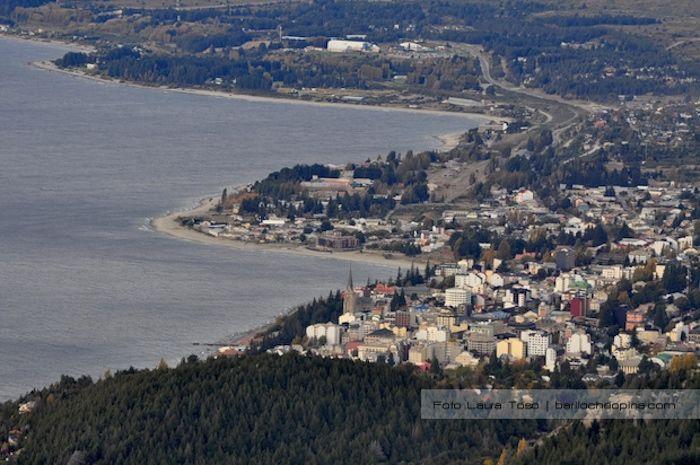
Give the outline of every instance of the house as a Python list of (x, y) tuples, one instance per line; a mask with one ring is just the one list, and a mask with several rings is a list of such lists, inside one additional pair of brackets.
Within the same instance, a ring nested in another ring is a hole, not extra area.
[(498, 341), (496, 345), (496, 353), (497, 357), (506, 357), (511, 360), (520, 360), (525, 358), (525, 343), (518, 338), (509, 338)]
[(520, 189), (515, 196), (515, 202), (519, 204), (530, 202), (534, 201), (534, 194), (531, 190), (527, 189)]
[(619, 364), (620, 368), (625, 375), (637, 374), (639, 370), (639, 366), (642, 360), (642, 357), (632, 357), (621, 361)]
[(354, 250), (359, 247), (359, 241), (355, 236), (346, 234), (339, 230), (335, 230), (331, 231), (327, 231), (321, 234), (317, 239), (317, 248), (325, 250), (331, 250), (339, 251)]

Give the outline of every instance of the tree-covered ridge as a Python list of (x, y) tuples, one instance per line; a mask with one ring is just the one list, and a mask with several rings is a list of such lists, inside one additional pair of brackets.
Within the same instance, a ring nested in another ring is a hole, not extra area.
[[(346, 191), (325, 200), (314, 197), (302, 183), (310, 181), (314, 178), (339, 178), (341, 171), (321, 165), (298, 165), (272, 173), (265, 178), (253, 184), (247, 196), (240, 200), (239, 213), (256, 215), (266, 217), (273, 214), (279, 217), (293, 218), (308, 215), (324, 215), (330, 219), (341, 218), (364, 217), (382, 218), (395, 208), (398, 200), (401, 204), (414, 204), (428, 201), (430, 197), (427, 180), (428, 176), (427, 171), (432, 163), (450, 155), (430, 152), (398, 154), (392, 150), (386, 157), (360, 164), (351, 164), (346, 167), (346, 175), (351, 176), (351, 180), (363, 179), (371, 181), (371, 186), (351, 192)], [(227, 205), (231, 203), (231, 198), (223, 199), (223, 204)], [(234, 201), (238, 197), (233, 195)]]
[[(74, 454), (89, 464), (295, 464), (419, 463), (424, 464), (480, 464), (509, 444), (514, 445), (521, 436), (537, 431), (535, 422), (503, 422), (421, 421), (420, 416), (420, 389), (433, 385), (429, 378), (416, 376), (411, 370), (380, 365), (288, 355), (283, 357), (261, 355), (201, 362), (184, 361), (177, 368), (146, 371), (129, 370), (93, 384), (68, 378), (40, 394), (41, 401), (35, 412), (19, 420), (26, 430), (17, 464), (67, 463)], [(6, 408), (1, 421), (5, 425), (17, 420)]]
[[(87, 376), (76, 380), (67, 376), (47, 389), (24, 396), (37, 402), (32, 413), (19, 415), (17, 401), (0, 406), (0, 434), (18, 436), (21, 453), (12, 459), (18, 464), (82, 463), (87, 464), (311, 464), (344, 463), (429, 464), (495, 464), (499, 457), (509, 464), (686, 464), (697, 463), (700, 428), (699, 421), (609, 421), (583, 426), (580, 422), (551, 424), (541, 421), (429, 421), (420, 419), (420, 389), (470, 386), (491, 378), (516, 385), (525, 383), (532, 366), (505, 364), (492, 360), (479, 372), (466, 369), (448, 374), (421, 375), (408, 366), (401, 367), (295, 355), (278, 356), (261, 354), (199, 361), (193, 356), (171, 369), (161, 366), (153, 370), (127, 370), (93, 383)], [(669, 387), (681, 380), (684, 387), (697, 386), (697, 380), (687, 380), (689, 374), (681, 369), (665, 381)], [(539, 446), (527, 448), (541, 434), (549, 435)], [(651, 387), (645, 382), (627, 387)]]
[(88, 62), (96, 62), (100, 73), (112, 78), (127, 79), (145, 83), (190, 86), (201, 86), (216, 81), (218, 88), (250, 90), (270, 92), (274, 82), (298, 89), (315, 87), (332, 88), (380, 89), (391, 84), (396, 76), (405, 76), (407, 84), (414, 88), (441, 91), (461, 91), (465, 89), (479, 90), (480, 70), (478, 60), (461, 57), (427, 59), (415, 62), (399, 58), (379, 57), (367, 54), (339, 55), (320, 53), (298, 53), (276, 52), (276, 48), (239, 49), (225, 56), (200, 55), (210, 49), (239, 47), (240, 34), (232, 35), (225, 33), (179, 39), (178, 45), (185, 54), (146, 53), (136, 52), (130, 47), (106, 49), (95, 55), (70, 53), (55, 62), (62, 67), (78, 67)]
[[(436, 0), (399, 2), (379, 1), (317, 0), (284, 5), (263, 5), (187, 11), (140, 9), (124, 9), (121, 22), (137, 21), (140, 27), (125, 26), (125, 42), (148, 43), (154, 35), (142, 36), (140, 31), (158, 31), (158, 53), (117, 59), (100, 56), (100, 70), (111, 76), (161, 84), (202, 85), (211, 79), (219, 79), (232, 88), (270, 92), (273, 82), (296, 88), (308, 87), (373, 89), (392, 86), (392, 78), (405, 76), (407, 85), (432, 92), (479, 90), (480, 69), (476, 60), (458, 57), (408, 59), (386, 54), (360, 54), (339, 56), (299, 50), (305, 46), (324, 47), (329, 38), (360, 35), (372, 42), (395, 45), (404, 40), (479, 44), (493, 55), (494, 74), (514, 82), (561, 95), (611, 101), (621, 95), (697, 93), (700, 65), (668, 51), (658, 42), (629, 29), (659, 25), (659, 19), (625, 14), (563, 12), (557, 6), (528, 1), (484, 2), (440, 1)], [(284, 34), (301, 38), (301, 42), (281, 43), (277, 37), (278, 26)], [(98, 26), (105, 17), (103, 11), (95, 6), (92, 19)], [(256, 46), (239, 47), (249, 41)]]
[(612, 465), (644, 464), (655, 465), (694, 465), (700, 462), (700, 421), (695, 420), (679, 421), (653, 420), (644, 425), (631, 421), (618, 421), (610, 420), (587, 427), (582, 423), (578, 422), (545, 440), (541, 446), (535, 448), (513, 462), (514, 465), (560, 465), (564, 464), (589, 465), (607, 464)]

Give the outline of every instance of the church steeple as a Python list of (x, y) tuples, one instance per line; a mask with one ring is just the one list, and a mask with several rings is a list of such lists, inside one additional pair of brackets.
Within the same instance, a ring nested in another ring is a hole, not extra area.
[(344, 293), (343, 306), (343, 313), (346, 314), (348, 313), (353, 314), (357, 309), (357, 305), (358, 297), (354, 290), (354, 287), (352, 273), (352, 269), (350, 265), (347, 288)]

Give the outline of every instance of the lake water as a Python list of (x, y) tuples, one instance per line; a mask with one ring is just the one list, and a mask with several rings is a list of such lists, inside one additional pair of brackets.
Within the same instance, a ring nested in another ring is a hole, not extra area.
[[(361, 161), (386, 151), (437, 148), (436, 134), (465, 130), (475, 124), (464, 117), (391, 111), (241, 101), (102, 83), (37, 69), (28, 62), (61, 56), (65, 48), (0, 38), (0, 401), (55, 381), (61, 374), (98, 376), (107, 369), (154, 366), (162, 356), (171, 363), (199, 349), (192, 342), (218, 342), (232, 334), (258, 326), (292, 306), (345, 285), (348, 262), (278, 253), (241, 251), (174, 240), (147, 229), (148, 219), (170, 210), (187, 207), (203, 196), (259, 178), (274, 170), (297, 163)], [(377, 266), (353, 264), (356, 281), (393, 274), (394, 270)]]

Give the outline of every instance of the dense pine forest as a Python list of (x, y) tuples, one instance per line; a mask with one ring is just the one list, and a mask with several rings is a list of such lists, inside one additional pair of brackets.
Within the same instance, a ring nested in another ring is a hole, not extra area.
[[(641, 424), (630, 422), (606, 422), (585, 427), (578, 423), (562, 427), (555, 434), (547, 436), (556, 425), (532, 421), (428, 421), (420, 419), (420, 389), (464, 385), (466, 378), (438, 373), (422, 374), (412, 368), (301, 356), (263, 354), (198, 361), (194, 355), (175, 368), (159, 367), (153, 370), (127, 370), (93, 383), (87, 376), (78, 380), (68, 377), (40, 392), (33, 392), (23, 399), (37, 401), (32, 413), (18, 414), (18, 403), (8, 403), (0, 408), (0, 435), (15, 435), (22, 450), (15, 460), (19, 464), (274, 464), (359, 464), (371, 463), (414, 464), (487, 464), (491, 463), (546, 464), (684, 464), (697, 463), (700, 428), (698, 421), (652, 422)], [(536, 438), (545, 438), (540, 446), (531, 445)]]
[(173, 369), (162, 368), (149, 371), (125, 371), (96, 383), (66, 378), (40, 394), (41, 402), (34, 413), (20, 417), (16, 413), (16, 405), (7, 405), (0, 417), (0, 433), (17, 424), (25, 432), (18, 464), (65, 464), (71, 459), (90, 464), (313, 464), (417, 463), (430, 464), (480, 464), (510, 444), (514, 447), (525, 434), (532, 435), (538, 428), (534, 422), (500, 422), (420, 421), (420, 389), (434, 384), (429, 377), (415, 375), (411, 370), (373, 364), (296, 356), (255, 355), (234, 359), (221, 359), (202, 362), (190, 359)]
[(513, 463), (519, 465), (556, 465), (569, 464), (592, 465), (606, 464), (615, 465), (642, 464), (667, 465), (695, 465), (700, 463), (700, 421), (671, 421), (655, 420), (643, 425), (628, 421), (608, 421), (601, 424), (596, 423), (588, 428), (581, 423), (576, 423), (554, 436), (546, 440), (542, 446), (529, 451)]

